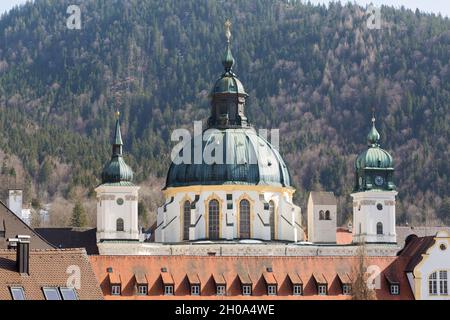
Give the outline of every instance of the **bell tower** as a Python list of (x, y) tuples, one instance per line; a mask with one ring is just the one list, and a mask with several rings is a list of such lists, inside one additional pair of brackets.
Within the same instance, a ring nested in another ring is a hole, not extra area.
[(123, 241), (139, 241), (138, 214), (138, 193), (139, 187), (133, 184), (133, 170), (124, 162), (122, 151), (123, 144), (121, 134), (119, 117), (120, 113), (116, 112), (116, 121), (115, 132), (112, 147), (112, 154), (111, 159), (104, 168), (102, 174), (102, 184), (98, 186), (95, 190), (97, 194), (97, 242), (122, 240)]
[(367, 137), (368, 143), (368, 149), (358, 156), (355, 163), (355, 169), (356, 175), (354, 191), (351, 195), (353, 199), (353, 243), (359, 243), (363, 242), (370, 243), (396, 243), (396, 232), (395, 213), (396, 195), (395, 186), (393, 181), (394, 165), (392, 156), (386, 151), (381, 148), (379, 143), (380, 135), (375, 126), (375, 116), (372, 119), (372, 127)]

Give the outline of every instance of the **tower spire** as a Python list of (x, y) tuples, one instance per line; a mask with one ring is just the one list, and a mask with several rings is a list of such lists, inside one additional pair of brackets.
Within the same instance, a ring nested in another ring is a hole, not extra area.
[(226, 73), (231, 73), (232, 68), (235, 62), (234, 58), (231, 52), (231, 44), (230, 46), (231, 38), (231, 28), (232, 22), (228, 19), (227, 19), (224, 25), (225, 29), (225, 34), (227, 41), (227, 47), (225, 55), (222, 61)]
[(113, 142), (113, 156), (121, 156), (122, 154), (122, 149), (123, 143), (120, 126), (120, 112), (117, 110), (115, 113), (116, 121), (115, 132)]

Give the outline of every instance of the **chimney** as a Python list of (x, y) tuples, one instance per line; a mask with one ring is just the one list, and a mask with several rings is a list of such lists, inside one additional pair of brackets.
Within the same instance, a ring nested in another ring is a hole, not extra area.
[(24, 235), (18, 235), (16, 238), (18, 239), (16, 251), (16, 261), (17, 271), (21, 274), (29, 274), (29, 254), (30, 236)]

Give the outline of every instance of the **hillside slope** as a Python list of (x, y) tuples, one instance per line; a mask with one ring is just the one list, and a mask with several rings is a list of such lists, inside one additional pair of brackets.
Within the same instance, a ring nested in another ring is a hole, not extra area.
[(98, 184), (100, 171), (110, 152), (109, 142), (113, 123), (113, 112), (117, 107), (123, 114), (123, 131), (128, 162), (136, 170), (138, 182), (160, 177), (152, 188), (159, 189), (169, 165), (171, 131), (182, 126), (192, 130), (194, 120), (206, 119), (209, 112), (208, 92), (223, 68), (220, 63), (224, 48), (223, 24), (227, 16), (233, 21), (233, 53), (237, 61), (236, 71), (250, 95), (247, 110), (250, 120), (259, 128), (279, 128), (281, 152), (288, 164), (297, 189), (296, 200), (304, 209), (309, 190), (332, 190), (339, 196), (343, 222), (351, 210), (350, 197), (354, 179), (353, 160), (365, 148), (372, 108), (375, 108), (382, 146), (393, 154), (396, 164), (396, 180), (399, 192), (398, 222), (420, 223), (437, 218), (449, 221), (450, 64), (450, 20), (437, 16), (382, 7), (382, 30), (367, 30), (365, 11), (360, 6), (333, 4), (329, 7), (306, 5), (296, 1), (130, 0), (81, 0), (82, 30), (66, 29), (66, 10), (71, 1), (38, 0), (11, 11), (0, 18), (0, 131), (0, 144), (3, 188), (15, 183), (27, 186), (26, 197), (50, 201), (60, 196), (68, 197), (76, 186), (88, 191)]

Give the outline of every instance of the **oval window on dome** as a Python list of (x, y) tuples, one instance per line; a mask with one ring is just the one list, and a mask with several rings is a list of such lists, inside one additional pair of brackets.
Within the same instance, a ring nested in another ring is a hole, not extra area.
[(119, 205), (123, 205), (124, 203), (124, 202), (123, 198), (118, 198), (116, 201), (117, 204)]
[(383, 205), (380, 203), (377, 204), (377, 209), (381, 211), (383, 209)]

